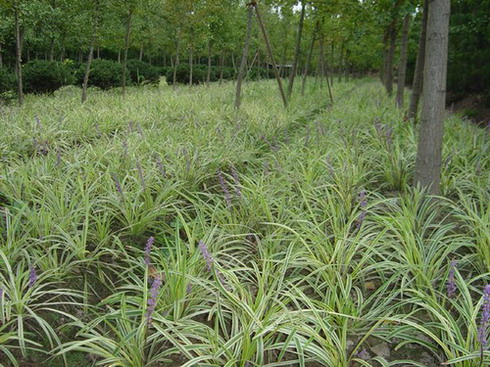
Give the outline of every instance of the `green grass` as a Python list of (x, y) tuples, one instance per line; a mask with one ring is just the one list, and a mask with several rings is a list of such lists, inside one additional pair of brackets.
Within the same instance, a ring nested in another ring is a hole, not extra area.
[[(65, 88), (50, 96), (27, 96), (25, 107), (1, 106), (0, 155), (0, 287), (5, 291), (0, 299), (0, 365), (8, 366), (33, 361), (44, 366), (239, 366), (361, 366), (428, 365), (418, 357), (426, 350), (434, 362), (460, 366), (490, 365), (490, 352), (481, 353), (477, 337), (484, 284), (490, 283), (490, 145), (488, 132), (454, 116), (447, 116), (441, 198), (431, 198), (411, 187), (416, 149), (417, 132), (375, 81), (366, 79), (334, 84), (335, 103), (329, 106), (327, 92), (311, 79), (305, 98), (295, 94), (288, 110), (283, 110), (274, 81), (246, 82), (241, 112), (233, 111), (233, 84), (172, 88), (167, 86), (131, 88), (123, 99), (118, 90), (103, 92), (91, 89), (88, 103), (80, 105), (78, 88)], [(151, 325), (146, 321), (152, 276), (163, 277)], [(457, 259), (457, 295), (449, 299), (446, 293), (449, 262)], [(145, 244), (150, 235), (156, 238), (151, 254), (152, 269), (143, 262)], [(373, 353), (373, 343), (386, 343), (392, 352), (388, 357)], [(197, 243), (205, 242), (214, 260), (208, 268)], [(29, 267), (34, 265), (40, 278), (29, 288)], [(415, 352), (407, 356), (400, 352), (416, 345)], [(216, 172), (221, 171), (230, 202)], [(362, 206), (360, 192), (367, 194)]]

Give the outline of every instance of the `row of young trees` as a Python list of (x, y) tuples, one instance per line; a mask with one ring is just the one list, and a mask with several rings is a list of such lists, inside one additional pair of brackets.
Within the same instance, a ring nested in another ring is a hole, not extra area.
[[(449, 15), (441, 4), (447, 0), (386, 0), (361, 1), (357, 0), (286, 0), (252, 1), (247, 4), (238, 0), (1, 0), (0, 65), (14, 61), (18, 84), (18, 96), (20, 105), (23, 98), (22, 75), (22, 60), (40, 56), (50, 60), (72, 57), (87, 61), (82, 94), (82, 102), (86, 100), (91, 61), (102, 53), (109, 57), (115, 56), (122, 65), (122, 93), (125, 93), (127, 82), (127, 60), (130, 52), (137, 52), (151, 62), (170, 63), (174, 69), (174, 82), (177, 69), (184, 56), (188, 57), (191, 85), (194, 61), (204, 56), (210, 71), (212, 63), (223, 65), (230, 62), (238, 70), (235, 108), (240, 106), (241, 84), (249, 67), (254, 64), (270, 65), (276, 77), (282, 101), (286, 107), (291, 96), (296, 75), (303, 74), (302, 93), (307, 75), (313, 71), (326, 79), (331, 103), (333, 99), (330, 87), (335, 72), (340, 77), (356, 71), (380, 70), (381, 79), (389, 96), (393, 93), (395, 63), (398, 69), (397, 106), (403, 108), (408, 55), (417, 55), (408, 117), (415, 118), (423, 85), (426, 99), (422, 113), (422, 136), (420, 150), (437, 149), (428, 155), (438, 158), (443, 123), (437, 123), (437, 131), (433, 130), (434, 121), (440, 121), (444, 106), (441, 91), (445, 91), (448, 29), (437, 29), (436, 25), (449, 21)], [(434, 193), (438, 191), (438, 182), (433, 174), (426, 174), (437, 169), (431, 160), (417, 158), (416, 181), (426, 185), (433, 184)], [(286, 65), (290, 72), (285, 88), (279, 71)], [(420, 32), (417, 53), (413, 36)], [(437, 64), (424, 65), (427, 59)], [(437, 59), (430, 59), (438, 49)], [(430, 50), (432, 55), (426, 55), (426, 50)], [(441, 39), (444, 32), (446, 40)]]
[[(18, 75), (24, 62), (36, 58), (51, 60), (73, 59), (80, 64), (95, 57), (116, 59), (124, 65), (130, 55), (159, 65), (176, 66), (185, 62), (192, 65), (203, 60), (208, 64), (233, 66), (238, 70), (246, 27), (246, 3), (240, 0), (46, 0), (0, 0), (0, 65), (17, 65)], [(384, 48), (383, 37), (391, 21), (392, 6), (390, 0), (363, 2), (356, 0), (339, 0), (328, 2), (321, 0), (265, 0), (260, 2), (263, 23), (268, 33), (273, 57), (279, 65), (287, 65), (293, 76), (303, 71), (308, 63), (308, 73), (343, 74), (379, 69), (381, 65), (380, 55)], [(258, 23), (252, 22), (249, 51), (246, 56), (247, 64), (270, 66), (271, 58)], [(403, 5), (404, 11), (412, 17), (418, 17), (414, 10), (418, 4)], [(285, 93), (290, 96), (294, 79)], [(123, 75), (123, 93), (125, 89), (127, 75)], [(397, 10), (397, 18), (402, 13)]]

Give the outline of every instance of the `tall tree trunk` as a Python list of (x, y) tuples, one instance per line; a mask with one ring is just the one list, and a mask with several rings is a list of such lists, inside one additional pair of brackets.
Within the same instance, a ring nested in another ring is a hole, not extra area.
[(143, 50), (143, 45), (141, 45), (140, 48), (139, 57), (139, 61), (142, 61), (143, 59), (143, 54), (144, 48)]
[(324, 43), (324, 38), (323, 34), (321, 34), (319, 44), (320, 42), (320, 65), (322, 77), (322, 80), (325, 75), (330, 102), (333, 104), (333, 97), (329, 78), (328, 67), (326, 64), (325, 56)]
[(318, 30), (319, 24), (317, 20), (315, 29), (313, 33), (312, 32), (312, 37), (310, 46), (307, 60), (305, 65), (304, 70), (302, 81), (301, 92), (301, 96), (304, 96), (307, 77), (308, 76), (309, 68), (310, 67), (313, 53), (315, 40), (316, 38), (316, 34)]
[(97, 54), (96, 52), (97, 56), (97, 59), (100, 59), (100, 46), (97, 46)]
[(446, 87), (449, 25), (450, 9), (450, 0), (432, 0), (429, 9), (427, 32), (426, 55), (424, 77), (423, 96), (420, 129), (415, 170), (414, 184), (427, 188), (429, 193), (436, 195), (440, 193), (440, 180), (442, 160), (442, 146), (444, 127)]
[(207, 48), (208, 52), (208, 58), (207, 56), (208, 61), (207, 66), (207, 71), (206, 84), (209, 85), (211, 76), (212, 61), (211, 58), (211, 47), (208, 40)]
[(341, 49), (339, 57), (338, 76), (338, 81), (339, 83), (342, 81), (342, 77), (344, 58), (344, 52), (345, 46), (344, 48), (344, 43), (341, 44)]
[(246, 69), (247, 57), (248, 57), (250, 41), (252, 25), (253, 13), (253, 6), (249, 4), (247, 15), (247, 24), (246, 35), (244, 43), (243, 51), (239, 71), (237, 76), (236, 91), (235, 98), (235, 102), (234, 106), (237, 111), (240, 107), (241, 103), (241, 92), (242, 82), (244, 78), (244, 74)]
[(130, 40), (131, 25), (132, 23), (133, 10), (131, 8), (128, 12), (125, 35), (125, 44), (123, 60), (122, 71), (122, 94), (124, 95), (126, 91), (127, 66), (128, 53)]
[(397, 28), (396, 27), (396, 20), (394, 19), (390, 24), (387, 30), (387, 35), (386, 39), (388, 44), (385, 44), (386, 50), (386, 55), (384, 75), (383, 79), (386, 91), (389, 96), (391, 96), (393, 92), (393, 64), (396, 45)]
[(423, 87), (424, 75), (425, 56), (426, 42), (426, 38), (428, 18), (429, 8), (429, 0), (425, 0), (424, 3), (422, 21), (421, 29), (419, 39), (418, 50), (412, 87), (412, 93), (410, 98), (410, 102), (408, 114), (408, 118), (415, 120), (417, 116), (418, 106)]
[(172, 82), (174, 90), (176, 86), (176, 77), (177, 71), (180, 61), (180, 31), (178, 31), (177, 34), (177, 40), (176, 51), (175, 62), (173, 68), (173, 80)]
[(55, 41), (54, 36), (52, 39), (51, 37), (50, 48), (49, 61), (53, 62), (54, 61), (55, 45)]
[(193, 82), (193, 49), (191, 45), (189, 52), (189, 66), (190, 70), (189, 79), (189, 86), (192, 86)]
[(287, 95), (288, 99), (291, 98), (292, 93), (298, 65), (299, 60), (301, 51), (301, 44), (304, 22), (305, 14), (306, 2), (307, 1), (303, 0), (302, 3), (301, 13), (298, 28), (298, 32), (296, 42), (295, 50), (294, 59), (290, 75), (288, 84)]
[(22, 37), (20, 27), (20, 16), (19, 3), (16, 1), (14, 5), (15, 6), (14, 11), (15, 18), (16, 48), (16, 66), (17, 84), (17, 88), (19, 106), (23, 104), (24, 97), (23, 92), (22, 67)]
[(404, 94), (406, 74), (408, 41), (408, 37), (410, 25), (410, 14), (406, 14), (404, 18), (402, 35), (402, 39), (400, 56), (400, 60), (398, 70), (397, 94), (396, 99), (398, 109), (402, 109), (404, 104)]
[(97, 39), (99, 11), (99, 0), (95, 1), (95, 12), (94, 25), (91, 44), (90, 46), (88, 58), (86, 66), (84, 78), (82, 91), (81, 102), (84, 103), (87, 98), (87, 93), (89, 77), (91, 64), (92, 63), (95, 44)]
[(121, 50), (118, 50), (117, 62), (120, 64), (121, 62)]
[(261, 17), (259, 9), (257, 4), (255, 0), (251, 2), (255, 8), (256, 13), (258, 22), (264, 39), (269, 57), (272, 64), (272, 67), (275, 74), (278, 85), (279, 91), (284, 105), (287, 109), (288, 104), (286, 96), (283, 87), (281, 79), (279, 75), (277, 67), (272, 50), (269, 38), (264, 24)]
[(224, 66), (224, 52), (222, 51), (220, 55), (220, 69), (219, 84), (221, 85), (223, 80)]
[[(335, 59), (334, 56), (335, 44), (332, 40), (331, 48), (332, 58), (332, 63), (330, 71), (330, 85), (332, 85), (333, 87), (334, 81), (334, 77), (333, 60)], [(325, 73), (328, 75), (329, 74), (327, 69), (325, 69)], [(325, 56), (323, 53), (324, 61), (325, 63)]]

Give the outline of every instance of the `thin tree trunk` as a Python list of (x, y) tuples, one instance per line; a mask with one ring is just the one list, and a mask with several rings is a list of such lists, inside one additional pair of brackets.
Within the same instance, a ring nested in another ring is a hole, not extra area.
[(52, 62), (54, 61), (55, 42), (55, 39), (53, 38), (51, 38), (50, 47), (49, 61)]
[(397, 94), (396, 99), (398, 109), (402, 109), (404, 104), (404, 94), (406, 74), (408, 41), (408, 37), (410, 25), (410, 14), (406, 14), (404, 18), (402, 35), (402, 39), (400, 56), (400, 60), (398, 70)]
[(209, 85), (211, 76), (212, 61), (211, 60), (211, 48), (208, 40), (207, 50), (208, 49), (208, 57), (207, 74), (206, 81), (207, 85)]
[[(334, 72), (333, 65), (334, 55), (335, 45), (333, 41), (331, 45), (332, 59), (332, 63), (330, 71), (330, 85), (332, 85), (333, 87), (334, 81)], [(325, 73), (328, 74), (328, 70), (326, 69), (325, 68)]]
[(118, 61), (117, 61), (120, 65), (121, 61), (121, 52), (119, 49), (118, 54)]
[(339, 57), (338, 75), (338, 82), (340, 83), (342, 80), (343, 65), (344, 59), (344, 43), (341, 44), (341, 49)]
[(176, 54), (175, 61), (173, 68), (173, 80), (172, 82), (174, 90), (176, 86), (176, 78), (177, 70), (179, 65), (180, 59), (179, 55), (180, 53), (180, 31), (178, 31), (177, 36)]
[(191, 45), (189, 53), (189, 66), (190, 70), (189, 81), (189, 86), (192, 86), (193, 82), (193, 50)]
[(130, 40), (131, 25), (132, 21), (133, 11), (131, 8), (128, 13), (127, 24), (126, 22), (125, 43), (124, 54), (123, 58), (122, 73), (122, 94), (124, 95), (126, 91), (127, 66), (128, 53)]
[(2, 52), (3, 52), (2, 48), (2, 44), (0, 41), (0, 67), (3, 67), (3, 56)]
[(307, 60), (305, 65), (302, 82), (301, 91), (301, 96), (304, 96), (307, 77), (308, 75), (309, 69), (311, 62), (313, 53), (315, 40), (319, 25), (319, 22), (317, 21), (315, 29), (313, 33), (312, 34), (312, 38), (309, 51)]
[(254, 1), (251, 2), (255, 8), (256, 13), (258, 22), (265, 41), (266, 46), (269, 56), (276, 78), (278, 85), (279, 91), (284, 105), (287, 109), (288, 104), (286, 96), (283, 87), (281, 79), (278, 72), (269, 38), (265, 27), (260, 14), (257, 3)]
[(418, 51), (417, 56), (414, 77), (412, 87), (412, 93), (411, 95), (408, 116), (409, 119), (416, 119), (418, 108), (419, 100), (422, 92), (424, 76), (425, 53), (427, 28), (429, 8), (429, 0), (425, 0), (424, 2), (422, 22), (420, 34), (419, 39)]
[(242, 82), (244, 77), (249, 49), (251, 33), (252, 26), (253, 12), (253, 6), (249, 4), (247, 15), (247, 26), (246, 33), (243, 50), (242, 57), (239, 70), (237, 77), (236, 90), (235, 98), (235, 102), (234, 106), (237, 111), (240, 107), (241, 103), (241, 92)]
[(16, 64), (17, 84), (17, 88), (19, 106), (23, 104), (24, 97), (23, 92), (22, 67), (22, 39), (21, 35), (20, 24), (19, 4), (16, 0), (15, 4), (14, 14), (15, 12), (15, 18), (16, 40)]
[(139, 61), (141, 61), (143, 60), (143, 45), (140, 46)]
[(100, 48), (101, 47), (97, 46), (97, 59), (100, 59)]
[(223, 80), (224, 66), (224, 53), (222, 50), (220, 57), (220, 69), (219, 84), (221, 85)]
[(450, 0), (432, 0), (429, 9), (427, 32), (426, 55), (426, 65), (424, 73), (423, 100), (419, 137), (415, 170), (414, 184), (427, 188), (430, 194), (438, 195), (440, 191), (440, 180), (442, 160), (442, 146), (444, 127), (446, 87), (449, 25), (450, 9)]
[(322, 33), (320, 36), (320, 65), (322, 76), (322, 80), (324, 75), (327, 83), (327, 87), (330, 101), (333, 105), (333, 97), (330, 84), (328, 72), (327, 73), (328, 68), (326, 65), (324, 50), (324, 38)]
[(393, 20), (389, 26), (387, 30), (387, 46), (385, 43), (386, 51), (386, 55), (384, 75), (383, 79), (385, 86), (386, 91), (389, 96), (391, 96), (393, 92), (393, 63), (396, 45), (396, 37), (397, 33), (396, 26), (396, 20)]
[(298, 33), (296, 41), (295, 51), (293, 64), (289, 78), (287, 93), (288, 100), (291, 97), (292, 93), (298, 65), (299, 60), (301, 51), (301, 44), (304, 22), (306, 5), (306, 1), (303, 0), (302, 3), (301, 13), (298, 28)]
[(90, 47), (89, 52), (84, 78), (82, 91), (81, 102), (84, 103), (87, 98), (87, 93), (90, 69), (93, 58), (94, 49), (97, 38), (98, 27), (99, 7), (99, 1), (97, 0), (95, 4), (95, 15), (93, 32), (92, 39)]

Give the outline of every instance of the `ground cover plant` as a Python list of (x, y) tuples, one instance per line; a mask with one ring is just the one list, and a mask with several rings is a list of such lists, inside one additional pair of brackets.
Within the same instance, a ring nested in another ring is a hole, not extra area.
[(173, 88), (169, 85), (130, 87), (123, 98), (118, 90), (93, 90), (86, 104), (79, 105), (79, 88), (65, 87), (50, 95), (27, 95), (24, 107), (1, 106), (0, 243), (0, 365), (7, 366), (368, 366), (437, 366), (481, 366), (490, 364), (490, 353), (486, 350), (490, 309), (490, 193), (489, 132), (455, 115), (447, 115), (441, 197), (431, 197), (412, 186), (416, 149), (416, 128), (395, 106), (394, 99), (383, 94), (379, 82), (368, 78), (333, 84), (334, 104), (328, 103), (327, 91), (311, 78), (305, 98), (295, 93), (286, 110), (281, 106), (274, 81), (246, 82), (241, 111), (233, 110), (233, 83)]

